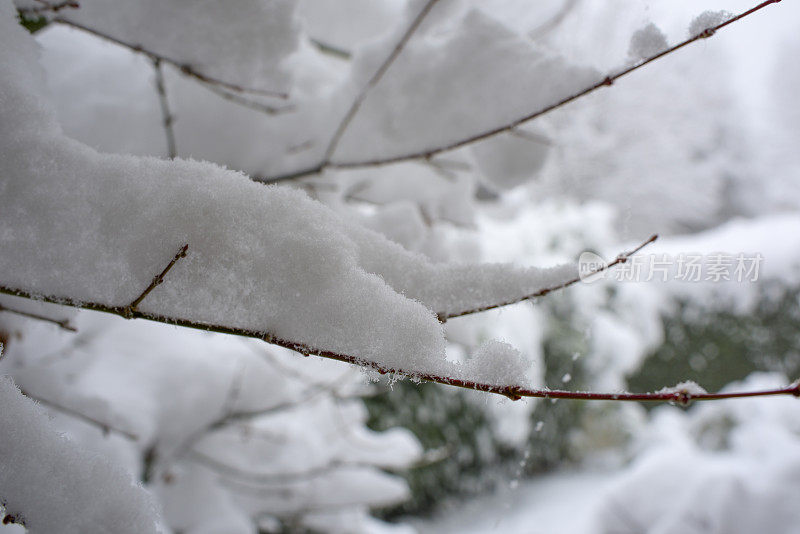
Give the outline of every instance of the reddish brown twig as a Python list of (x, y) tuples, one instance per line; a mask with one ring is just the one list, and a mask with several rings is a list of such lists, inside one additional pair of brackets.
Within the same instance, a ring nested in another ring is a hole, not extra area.
[(541, 289), (533, 293), (515, 298), (510, 300), (491, 304), (463, 311), (446, 313), (441, 312), (436, 315), (442, 323), (449, 319), (477, 313), (506, 306), (531, 299), (544, 296), (552, 292), (565, 288), (610, 269), (617, 265), (625, 263), (631, 257), (656, 240), (659, 236), (656, 233), (632, 250), (620, 254), (613, 260), (588, 273), (577, 276), (567, 281), (557, 285)]
[(187, 255), (188, 248), (188, 244), (186, 244), (178, 251), (162, 272), (155, 276), (148, 287), (135, 299), (127, 306), (123, 308), (122, 316), (128, 318), (132, 318), (135, 316), (137, 307), (152, 290), (163, 282), (164, 278), (169, 271), (179, 260)]
[(310, 167), (282, 175), (271, 177), (252, 177), (253, 180), (264, 183), (276, 183), (301, 178), (319, 173), (326, 169), (351, 169), (367, 167), (374, 167), (416, 159), (429, 158), (438, 154), (456, 149), (516, 128), (527, 122), (549, 113), (586, 96), (605, 86), (610, 86), (617, 80), (696, 41), (710, 37), (721, 29), (781, 0), (767, 0), (746, 11), (662, 51), (642, 60), (635, 64), (608, 75), (591, 85), (550, 105), (518, 118), (511, 122), (482, 132), (465, 137), (457, 141), (417, 152), (376, 159), (347, 162), (331, 162), (332, 149), (322, 161)]
[(252, 88), (219, 79), (197, 70), (192, 66), (171, 58), (158, 54), (139, 45), (126, 42), (101, 31), (94, 29), (64, 18), (56, 17), (52, 21), (67, 25), (91, 34), (135, 52), (145, 55), (152, 61), (158, 61), (172, 65), (177, 68), (184, 74), (207, 84), (223, 87), (236, 92), (273, 97), (273, 98), (288, 99), (289, 95), (285, 92), (256, 88)]

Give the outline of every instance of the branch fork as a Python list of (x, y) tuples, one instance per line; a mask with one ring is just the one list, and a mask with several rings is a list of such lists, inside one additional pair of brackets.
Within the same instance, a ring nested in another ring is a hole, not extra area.
[(138, 306), (148, 295), (155, 288), (162, 283), (165, 276), (179, 260), (187, 256), (188, 248), (189, 244), (185, 244), (175, 255), (162, 272), (155, 276), (148, 287), (135, 299), (128, 305), (122, 308), (121, 313), (122, 316), (127, 319), (131, 319), (135, 317)]

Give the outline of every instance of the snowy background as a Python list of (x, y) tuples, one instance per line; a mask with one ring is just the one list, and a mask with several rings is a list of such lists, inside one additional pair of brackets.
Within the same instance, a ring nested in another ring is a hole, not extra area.
[[(350, 356), (378, 368), (470, 379), (489, 384), (600, 391), (654, 391), (691, 379), (710, 391), (776, 389), (800, 378), (800, 125), (799, 3), (785, 0), (522, 126), (466, 144), (461, 142), (530, 114), (756, 4), (737, 0), (717, 1), (459, 0), (248, 0), (235, 6), (211, 0), (188, 7), (177, 1), (47, 3), (37, 0), (0, 1), (0, 287), (37, 295), (122, 308), (132, 302), (186, 242), (190, 250), (136, 309), (142, 314), (261, 332), (271, 340)], [(0, 514), (22, 521), (30, 532), (491, 532), (704, 533), (795, 532), (800, 520), (800, 414), (796, 398), (732, 400), (681, 407), (505, 398), (386, 376), (249, 339), (124, 318), (0, 294)], [(662, 237), (642, 253), (644, 258), (712, 257), (720, 253), (761, 258), (757, 280), (688, 281), (617, 279), (613, 274), (531, 301), (441, 322), (436, 319), (510, 300), (571, 279), (582, 251), (610, 259), (655, 233)], [(412, 24), (416, 31), (384, 73), (380, 67)], [(20, 525), (3, 525), (0, 533), (25, 531)]]

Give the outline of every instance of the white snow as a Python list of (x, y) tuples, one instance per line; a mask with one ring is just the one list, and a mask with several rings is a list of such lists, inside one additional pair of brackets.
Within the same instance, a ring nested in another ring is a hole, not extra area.
[[(493, 493), (456, 506), (432, 519), (413, 523), (421, 532), (494, 532), (567, 533), (582, 532), (603, 534), (644, 532), (659, 533), (684, 532), (694, 534), (747, 534), (753, 532), (794, 533), (800, 517), (800, 511), (795, 504), (800, 495), (796, 474), (800, 466), (800, 444), (796, 398), (763, 398), (698, 405), (689, 411), (669, 406), (659, 407), (646, 427), (638, 431), (639, 443), (633, 449), (636, 459), (618, 470), (563, 470), (521, 482), (515, 489), (502, 485)], [(743, 383), (731, 385), (728, 389), (740, 391), (776, 387), (785, 383), (785, 376), (754, 374)]]
[(482, 380), (491, 385), (499, 385), (530, 386), (531, 382), (526, 373), (529, 365), (523, 358), (520, 352), (507, 343), (495, 340), (491, 340), (481, 345), (467, 362), (464, 371), (465, 376), (481, 376)]
[[(401, 470), (421, 457), (420, 445), (409, 431), (400, 428), (378, 433), (365, 428), (367, 413), (358, 397), (367, 390), (358, 368), (317, 358), (304, 359), (257, 341), (80, 311), (73, 319), (80, 332), (74, 335), (37, 321), (26, 325), (23, 337), (11, 340), (0, 363), (0, 373), (10, 373), (29, 394), (82, 412), (136, 435), (135, 441), (121, 437), (113, 430), (106, 436), (95, 427), (46, 405), (54, 428), (71, 436), (72, 446), (113, 463), (138, 477), (142, 476), (142, 454), (152, 445), (156, 453), (149, 486), (162, 506), (163, 522), (171, 528), (196, 532), (252, 532), (254, 518), (263, 513), (283, 518), (289, 515), (304, 517), (313, 497), (314, 506), (329, 510), (328, 518), (360, 516), (366, 533), (375, 522), (367, 520), (368, 504), (390, 504), (407, 497), (406, 483), (382, 469)], [(1, 331), (21, 329), (23, 320), (2, 315)], [(14, 496), (16, 484), (0, 487), (1, 496)], [(267, 494), (265, 498), (239, 495), (242, 483), (247, 491)], [(208, 426), (231, 414), (241, 414), (213, 429)], [(89, 410), (93, 404), (114, 408), (103, 412)], [(223, 465), (219, 472), (212, 465)]]
[(717, 26), (729, 19), (734, 15), (724, 10), (716, 11), (707, 10), (694, 18), (690, 24), (688, 30), (688, 36), (694, 36), (703, 32), (707, 29)]
[[(416, 33), (381, 81), (371, 92), (343, 137), (332, 160), (342, 163), (403, 155), (445, 145), (471, 135), (495, 128), (555, 102), (567, 95), (595, 82), (599, 75), (592, 69), (575, 67), (558, 57), (537, 48), (476, 9), (459, 16), (444, 12), (444, 28), (430, 22), (437, 17), (435, 8), (426, 25)], [(364, 70), (371, 66), (372, 56), (362, 61)]]
[(535, 177), (544, 165), (550, 147), (547, 137), (539, 133), (526, 130), (522, 132), (501, 134), (472, 145), (470, 149), (476, 161), (480, 173), (488, 187), (500, 191), (510, 189), (527, 182)]
[(8, 513), (22, 518), (29, 532), (36, 533), (61, 532), (67, 534), (86, 534), (111, 532), (126, 533), (156, 532), (155, 521), (157, 514), (149, 495), (134, 483), (130, 475), (106, 459), (87, 452), (57, 433), (43, 412), (31, 401), (24, 397), (8, 377), (0, 376), (0, 428), (0, 496)]
[(687, 381), (683, 381), (671, 387), (665, 387), (657, 391), (657, 393), (686, 393), (690, 395), (706, 394), (707, 392), (705, 389), (694, 381), (689, 380)]
[(80, 8), (59, 12), (61, 18), (92, 29), (132, 46), (141, 46), (149, 51), (193, 68), (203, 74), (250, 89), (274, 91), (286, 90), (289, 79), (281, 64), (286, 56), (297, 48), (299, 36), (299, 24), (295, 14), (296, 2), (289, 0), (279, 0), (266, 3), (255, 0), (240, 1), (233, 10), (225, 0), (209, 0), (188, 9), (178, 0), (156, 0), (111, 3), (100, 0), (80, 1)]
[(637, 60), (644, 59), (657, 54), (667, 48), (668, 44), (666, 36), (654, 23), (650, 23), (645, 26), (634, 33), (631, 38), (628, 52), (630, 57)]
[(499, 265), (438, 265), (344, 219), (299, 192), (254, 184), (241, 174), (202, 162), (102, 154), (63, 135), (46, 101), (31, 39), (16, 23), (10, 5), (5, 4), (0, 52), (3, 67), (0, 147), (7, 156), (2, 159), (0, 186), (0, 284), (33, 292), (122, 306), (137, 297), (184, 243), (189, 243), (189, 256), (177, 263), (160, 286), (140, 304), (141, 311), (270, 333), (284, 339), (412, 371), (455, 375), (459, 370), (445, 361), (443, 332), (434, 314), (457, 312), (527, 294), (575, 276), (574, 266), (547, 270)]

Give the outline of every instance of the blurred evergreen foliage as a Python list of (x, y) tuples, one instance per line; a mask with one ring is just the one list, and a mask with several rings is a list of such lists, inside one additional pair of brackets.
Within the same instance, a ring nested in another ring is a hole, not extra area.
[(395, 384), (392, 389), (365, 400), (370, 414), (368, 426), (378, 431), (400, 426), (410, 429), (421, 442), (430, 461), (426, 461), (404, 473), (413, 494), (409, 500), (380, 514), (385, 518), (409, 514), (416, 515), (430, 513), (444, 498), (477, 493), (492, 486), (493, 480), (485, 473), (504, 453), (502, 444), (492, 435), (488, 413), (477, 404), (466, 398), (467, 392), (434, 384), (402, 381)]
[[(401, 505), (381, 511), (378, 515), (390, 519), (404, 515), (426, 515), (448, 502), (444, 499), (461, 498), (490, 490), (521, 475), (531, 475), (581, 460), (587, 455), (602, 449), (622, 451), (629, 437), (619, 403), (538, 400), (531, 411), (530, 434), (523, 447), (512, 447), (493, 434), (490, 411), (470, 392), (438, 385), (402, 381), (365, 400), (370, 414), (368, 425), (376, 431), (399, 426), (407, 428), (417, 436), (427, 453), (427, 460), (404, 474), (412, 491), (412, 498)], [(629, 377), (629, 389), (639, 391), (652, 391), (686, 380), (693, 380), (710, 390), (716, 390), (755, 371), (780, 371), (792, 379), (800, 377), (800, 288), (787, 290), (779, 286), (764, 285), (754, 309), (744, 314), (729, 309), (710, 311), (700, 303), (685, 301), (678, 302), (674, 314), (663, 318), (665, 342), (647, 358), (640, 369)], [(548, 325), (543, 347), (546, 385), (553, 388), (586, 389), (592, 384), (583, 361), (590, 351), (588, 331), (577, 317), (574, 303), (564, 295), (556, 295), (545, 304)]]
[[(421, 442), (430, 459), (405, 473), (412, 495), (411, 499), (397, 506), (380, 512), (379, 516), (389, 519), (403, 515), (428, 515), (447, 500), (487, 491), (499, 484), (507, 484), (517, 476), (548, 470), (572, 458), (570, 441), (587, 403), (538, 400), (531, 412), (530, 433), (523, 447), (515, 448), (493, 434), (490, 411), (485, 408), (484, 395), (434, 384), (401, 381), (365, 401), (370, 414), (368, 426), (379, 431), (399, 426), (410, 429)], [(585, 335), (575, 326), (572, 311), (566, 299), (554, 297), (547, 305), (550, 319), (544, 347), (545, 381), (552, 387), (582, 388), (584, 384), (583, 360), (573, 356), (586, 354), (588, 344)], [(561, 383), (568, 373), (571, 378), (568, 384)]]
[(49, 24), (49, 22), (46, 17), (40, 15), (26, 14), (18, 11), (18, 18), (22, 26), (32, 34), (38, 32)]
[(680, 302), (676, 313), (664, 320), (665, 342), (645, 360), (639, 370), (628, 378), (630, 390), (651, 391), (687, 380), (693, 380), (710, 391), (716, 391), (729, 383), (743, 378), (755, 371), (781, 372), (791, 380), (800, 377), (800, 288), (784, 289), (777, 286), (765, 285), (760, 291), (758, 300), (751, 312), (743, 314), (730, 310), (707, 311), (698, 303)]

